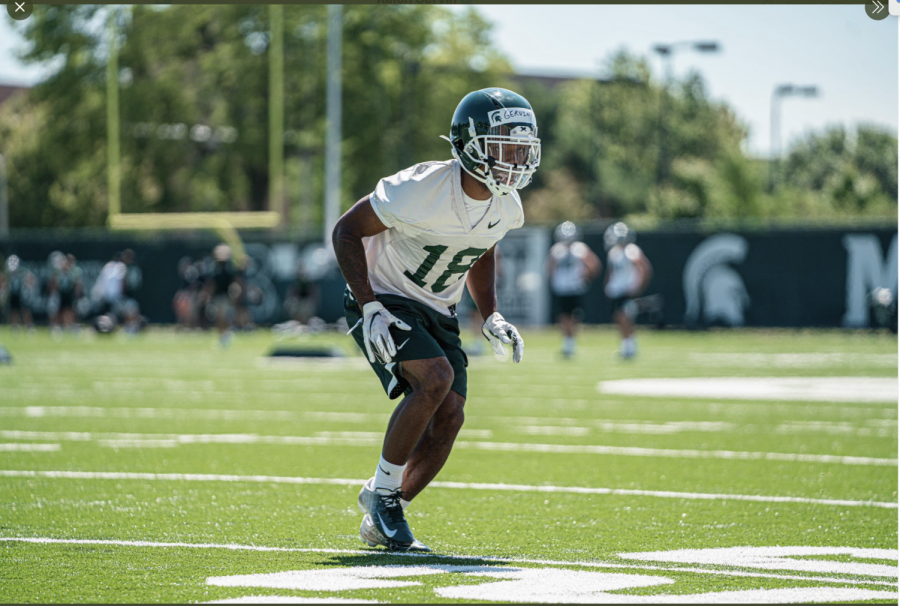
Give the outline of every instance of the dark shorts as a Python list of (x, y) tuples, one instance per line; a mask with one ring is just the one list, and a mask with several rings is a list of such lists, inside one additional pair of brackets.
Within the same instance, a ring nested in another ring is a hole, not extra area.
[(22, 299), (19, 294), (10, 294), (9, 299), (9, 305), (10, 309), (15, 311), (19, 311), (23, 308)]
[[(377, 299), (389, 311), (411, 327), (410, 332), (391, 327), (395, 343), (399, 348), (393, 363), (385, 365), (377, 361), (370, 364), (381, 381), (386, 394), (392, 399), (412, 392), (412, 388), (402, 375), (402, 361), (446, 357), (454, 372), (454, 379), (450, 389), (465, 398), (467, 393), (467, 358), (462, 348), (457, 318), (446, 316), (426, 305), (404, 297), (392, 295), (377, 295)], [(346, 288), (344, 295), (344, 312), (349, 326), (354, 328), (362, 316), (356, 301)], [(365, 356), (366, 351), (361, 324), (350, 333)]]
[(70, 291), (60, 291), (60, 309), (69, 309), (73, 307), (74, 303), (74, 292)]
[(574, 315), (582, 315), (583, 295), (554, 295), (552, 299), (553, 317), (557, 317), (561, 314)]
[(620, 298), (611, 299), (611, 311), (613, 315), (620, 311), (626, 311), (626, 308), (634, 299), (630, 297), (618, 297)]

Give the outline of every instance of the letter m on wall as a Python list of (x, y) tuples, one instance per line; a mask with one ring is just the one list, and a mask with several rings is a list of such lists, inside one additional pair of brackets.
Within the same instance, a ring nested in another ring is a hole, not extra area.
[(872, 289), (880, 287), (891, 289), (896, 297), (898, 284), (898, 242), (896, 234), (891, 243), (886, 257), (884, 257), (878, 237), (871, 234), (866, 235), (844, 235), (843, 244), (847, 252), (846, 297), (846, 311), (842, 319), (842, 325), (848, 327), (864, 327), (869, 325), (868, 296)]

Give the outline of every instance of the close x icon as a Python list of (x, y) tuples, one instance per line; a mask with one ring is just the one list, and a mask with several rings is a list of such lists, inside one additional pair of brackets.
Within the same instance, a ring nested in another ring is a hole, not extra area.
[(12, 0), (12, 2), (7, 3), (7, 12), (13, 19), (20, 20), (26, 20), (33, 12), (33, 6), (32, 2), (24, 1)]

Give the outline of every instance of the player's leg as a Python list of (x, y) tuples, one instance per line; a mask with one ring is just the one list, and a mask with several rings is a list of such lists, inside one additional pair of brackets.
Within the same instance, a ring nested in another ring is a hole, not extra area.
[(409, 382), (412, 392), (403, 399), (395, 409), (389, 422), (383, 445), (382, 454), (385, 460), (394, 465), (405, 465), (422, 438), (436, 413), (446, 398), (454, 379), (453, 369), (445, 356), (430, 359), (405, 361), (401, 364), (403, 377)]
[(636, 347), (633, 335), (634, 327), (633, 317), (628, 313), (627, 307), (628, 303), (627, 301), (618, 307), (614, 315), (614, 319), (619, 329), (621, 340), (620, 353), (625, 359), (632, 358), (636, 352)]
[(430, 311), (425, 311), (430, 316), (429, 333), (437, 342), (444, 353), (453, 373), (453, 381), (449, 391), (433, 415), (407, 464), (402, 486), (405, 505), (422, 491), (436, 476), (442, 468), (450, 454), (455, 440), (464, 422), (464, 408), (467, 391), (467, 358), (460, 342), (458, 324), (455, 318), (448, 318)]
[[(370, 545), (383, 545), (393, 550), (429, 550), (415, 539), (402, 513), (402, 482), (408, 460), (419, 443), (432, 418), (453, 385), (455, 373), (440, 345), (430, 332), (436, 312), (429, 312), (427, 307), (402, 297), (383, 296), (378, 299), (394, 314), (410, 326), (411, 331), (397, 331), (394, 335), (398, 351), (393, 362), (385, 364), (378, 361), (370, 362), (389, 397), (393, 399), (401, 394), (406, 395), (397, 406), (389, 422), (380, 459), (375, 469), (375, 478), (366, 483), (359, 494), (359, 505), (365, 514), (360, 530), (360, 537)], [(345, 296), (345, 314), (348, 325), (356, 327), (361, 318), (358, 306), (348, 292)], [(350, 331), (361, 350), (366, 351), (361, 329)]]
[(465, 398), (451, 389), (433, 416), (407, 464), (402, 483), (404, 500), (410, 501), (422, 491), (436, 476), (447, 461), (455, 440), (464, 422), (464, 410)]

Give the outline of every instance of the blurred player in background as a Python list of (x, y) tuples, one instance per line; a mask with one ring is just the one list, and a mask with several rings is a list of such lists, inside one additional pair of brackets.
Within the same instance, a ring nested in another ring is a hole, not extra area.
[(34, 273), (24, 268), (19, 257), (13, 254), (8, 257), (5, 265), (6, 269), (2, 287), (5, 291), (6, 304), (9, 308), (7, 313), (10, 323), (13, 328), (23, 325), (27, 329), (33, 329), (33, 320), (32, 311), (33, 303), (37, 294), (38, 281)]
[(310, 279), (304, 261), (300, 260), (297, 264), (295, 277), (288, 289), (283, 306), (284, 311), (288, 318), (304, 325), (308, 324), (311, 318), (317, 314), (320, 297), (320, 286)]
[(77, 329), (76, 318), (76, 303), (84, 294), (84, 290), (82, 276), (83, 272), (78, 265), (75, 256), (67, 253), (63, 258), (59, 268), (53, 277), (55, 288), (59, 298), (58, 305), (58, 312), (56, 322), (67, 330), (73, 330)]
[(120, 311), (125, 331), (131, 334), (139, 332), (143, 327), (144, 322), (140, 314), (140, 308), (137, 297), (142, 285), (143, 273), (135, 261), (135, 254), (133, 250), (127, 249), (122, 252), (121, 261), (124, 266), (123, 289), (123, 294)]
[(183, 257), (178, 264), (178, 272), (181, 283), (180, 288), (173, 299), (173, 307), (177, 320), (179, 329), (191, 329), (199, 327), (198, 314), (199, 296), (203, 286), (202, 275), (199, 261), (194, 263), (190, 257)]
[(633, 300), (645, 290), (652, 276), (652, 266), (640, 248), (635, 244), (636, 234), (622, 222), (618, 222), (608, 227), (604, 235), (604, 244), (607, 251), (607, 271), (605, 279), (605, 294), (612, 302), (613, 319), (619, 329), (621, 338), (620, 353), (624, 359), (631, 359), (636, 353), (636, 343), (633, 335), (634, 323), (638, 310), (637, 303)]
[(200, 299), (201, 306), (206, 305), (207, 312), (209, 319), (215, 322), (219, 334), (220, 344), (224, 347), (229, 344), (231, 337), (231, 328), (236, 318), (236, 303), (242, 292), (237, 270), (232, 261), (232, 250), (227, 244), (218, 244), (213, 251), (214, 264), (206, 280)]
[(371, 546), (382, 545), (392, 550), (431, 551), (414, 537), (404, 515), (405, 506), (431, 482), (445, 464), (463, 422), (467, 386), (466, 357), (462, 349), (456, 309), (466, 284), (483, 318), (482, 333), (501, 355), (504, 343), (512, 345), (515, 364), (523, 359), (524, 343), (517, 330), (497, 312), (494, 257), (496, 245), (509, 231), (524, 225), (524, 215), (517, 189), (527, 186), (540, 161), (540, 145), (534, 113), (528, 101), (510, 90), (491, 88), (468, 93), (452, 116), (449, 139), (453, 160), (421, 163), (379, 181), (374, 189), (339, 219), (332, 235), (337, 262), (348, 284), (344, 300), (347, 323), (390, 399), (404, 395), (389, 421), (375, 475), (361, 489), (357, 502), (364, 513), (359, 537)]
[(124, 293), (125, 266), (121, 260), (121, 253), (116, 252), (111, 259), (103, 267), (91, 290), (91, 297), (94, 313), (93, 325), (98, 332), (105, 333), (111, 333), (119, 323), (119, 313)]
[(59, 281), (61, 275), (64, 271), (66, 263), (66, 255), (59, 251), (52, 251), (48, 257), (47, 261), (46, 278), (43, 283), (43, 293), (46, 297), (46, 309), (52, 334), (57, 335), (61, 332), (61, 297)]
[(585, 244), (579, 240), (579, 231), (574, 223), (567, 221), (558, 225), (554, 233), (555, 244), (551, 247), (547, 264), (553, 301), (553, 312), (558, 321), (564, 337), (562, 353), (565, 358), (571, 357), (575, 351), (575, 336), (579, 320), (583, 315), (583, 297), (592, 281), (599, 275), (602, 269), (602, 263), (595, 253)]

